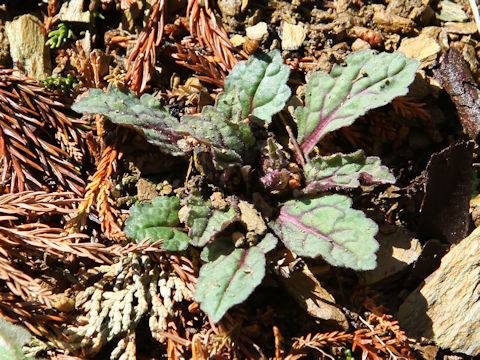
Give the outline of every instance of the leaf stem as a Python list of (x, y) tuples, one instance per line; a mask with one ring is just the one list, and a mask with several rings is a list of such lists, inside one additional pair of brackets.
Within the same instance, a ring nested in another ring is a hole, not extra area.
[(301, 167), (305, 167), (306, 164), (304, 156), (302, 151), (298, 143), (297, 142), (292, 130), (292, 128), (288, 125), (286, 120), (281, 111), (280, 113), (278, 113), (286, 129), (290, 139), (293, 145), (296, 157), (297, 162), (298, 162), (303, 166)]

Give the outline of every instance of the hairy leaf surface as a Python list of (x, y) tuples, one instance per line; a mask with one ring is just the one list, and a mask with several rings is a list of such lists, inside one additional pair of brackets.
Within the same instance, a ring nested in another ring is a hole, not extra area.
[(388, 104), (393, 98), (407, 94), (409, 84), (414, 80), (415, 73), (419, 65), (417, 60), (406, 58), (401, 52), (376, 54), (370, 50), (363, 50), (350, 54), (346, 60), (346, 66), (335, 65), (330, 74), (319, 72), (314, 73), (311, 77), (305, 93), (305, 107), (299, 107), (296, 111), (298, 126), (298, 142), (304, 154), (308, 155), (320, 139), (327, 133), (352, 124), (356, 119), (371, 109)]
[(181, 251), (187, 248), (190, 241), (188, 235), (177, 229), (180, 224), (178, 213), (180, 209), (180, 201), (177, 197), (159, 196), (154, 198), (150, 204), (145, 203), (130, 208), (130, 218), (127, 219), (124, 230), (127, 236), (134, 239), (139, 242), (150, 236), (152, 241), (163, 240), (163, 248), (170, 251)]
[(304, 192), (309, 193), (319, 192), (327, 190), (333, 187), (350, 188), (354, 188), (360, 186), (360, 182), (368, 184), (376, 184), (395, 183), (395, 178), (386, 166), (382, 166), (379, 157), (365, 157), (364, 152), (360, 150), (351, 154), (343, 154), (339, 153), (328, 156), (317, 156), (310, 161), (305, 165), (304, 170), (306, 185)]
[(214, 261), (203, 265), (200, 271), (195, 294), (195, 300), (200, 304), (200, 308), (208, 314), (214, 322), (218, 322), (223, 316), (229, 308), (244, 301), (261, 282), (265, 274), (265, 267), (266, 263), (265, 256), (262, 250), (256, 247), (252, 247), (248, 249), (236, 249), (227, 255), (221, 255)]
[(144, 94), (140, 99), (136, 97), (135, 93), (130, 91), (124, 91), (112, 86), (107, 93), (100, 89), (89, 89), (88, 96), (80, 99), (77, 103), (72, 106), (72, 109), (78, 112), (89, 113), (96, 113), (104, 115), (111, 119), (115, 123), (127, 125), (131, 125), (138, 129), (142, 130), (148, 142), (152, 144), (160, 147), (163, 152), (176, 156), (185, 154), (177, 145), (177, 141), (183, 138), (174, 131), (175, 127), (178, 123), (177, 119), (169, 114), (168, 110), (161, 108), (159, 103), (152, 95)]
[(202, 247), (212, 241), (215, 237), (217, 235), (237, 217), (235, 210), (231, 207), (227, 210), (224, 211), (213, 208), (208, 200), (206, 201), (196, 196), (192, 196), (188, 201), (188, 214), (186, 220), (186, 224), (190, 227), (188, 235), (191, 239), (192, 245)]
[(251, 114), (267, 122), (270, 122), (272, 115), (282, 110), (290, 95), (290, 90), (287, 85), (290, 69), (284, 63), (280, 51), (273, 51), (267, 54), (253, 55), (248, 61), (237, 64), (232, 70), (225, 80), (225, 93), (228, 94), (235, 89), (239, 94), (242, 112), (241, 116), (242, 120)]
[(211, 262), (216, 260), (219, 256), (223, 255), (227, 255), (235, 249), (231, 236), (227, 236), (223, 237), (216, 238), (212, 243), (207, 244), (203, 249), (199, 257), (205, 262)]
[(236, 124), (242, 122), (242, 114), (243, 110), (241, 101), (240, 100), (240, 94), (236, 87), (234, 87), (227, 93), (221, 93), (217, 96), (215, 108), (221, 112), (225, 117), (227, 119)]
[(183, 116), (181, 122), (176, 128), (180, 134), (192, 137), (210, 147), (212, 153), (215, 166), (219, 169), (223, 169), (233, 165), (242, 163), (244, 157), (247, 153), (248, 148), (254, 144), (255, 140), (248, 124), (244, 123), (236, 124), (230, 121), (226, 120), (223, 114), (212, 106), (204, 106), (201, 116)]
[(274, 249), (277, 245), (278, 241), (276, 237), (271, 233), (267, 233), (261, 241), (256, 246), (262, 250), (265, 254)]
[(31, 337), (28, 331), (20, 326), (12, 324), (3, 318), (0, 318), (0, 359), (5, 360), (22, 360), (27, 359), (22, 351), (22, 346), (30, 341)]
[(375, 239), (378, 228), (375, 222), (367, 218), (363, 212), (351, 208), (352, 201), (348, 196), (333, 194), (314, 199), (305, 198), (288, 201), (282, 206), (278, 219), (272, 223), (272, 228), (288, 248), (301, 256), (315, 257), (321, 256), (332, 265), (347, 267), (357, 270), (370, 270), (376, 267), (376, 258), (375, 253), (379, 247)]

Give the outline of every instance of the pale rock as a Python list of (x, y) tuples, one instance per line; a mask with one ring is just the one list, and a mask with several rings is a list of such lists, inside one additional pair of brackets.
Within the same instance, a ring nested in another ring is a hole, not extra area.
[(260, 42), (264, 40), (268, 37), (268, 31), (267, 24), (264, 22), (260, 22), (255, 25), (250, 27), (246, 27), (246, 35), (248, 39), (260, 41)]
[(305, 28), (301, 22), (296, 25), (290, 24), (289, 22), (283, 21), (281, 25), (282, 33), (282, 50), (298, 50), (302, 45), (304, 40), (307, 35)]
[(444, 29), (449, 33), (462, 34), (466, 35), (473, 34), (477, 32), (477, 27), (475, 23), (476, 22), (468, 22), (464, 23), (454, 22), (448, 22), (444, 24)]
[(352, 51), (357, 51), (365, 49), (369, 49), (371, 48), (370, 44), (366, 41), (358, 38), (351, 44)]
[(303, 263), (299, 264), (295, 254), (286, 249), (285, 256), (281, 262), (274, 266), (275, 273), (278, 275), (283, 286), (287, 291), (308, 314), (316, 318), (335, 324), (335, 327), (348, 328), (348, 322), (345, 315), (335, 304), (335, 298), (324, 288), (311, 272), (307, 265)]
[(358, 273), (364, 284), (373, 284), (405, 270), (408, 266), (417, 260), (421, 253), (422, 249), (419, 240), (415, 238), (413, 233), (404, 228), (399, 227), (387, 224), (382, 224), (376, 238), (380, 245), (379, 251), (377, 253), (377, 266), (374, 270)]
[(302, 23), (295, 25), (289, 23), (284, 20), (281, 25), (281, 37), (282, 41), (281, 44), (283, 50), (297, 50), (301, 47), (306, 36), (306, 29)]
[(90, 23), (90, 11), (83, 11), (84, 5), (84, 0), (71, 0), (64, 3), (61, 8), (59, 12), (59, 17), (60, 21), (65, 22), (75, 22)]
[(480, 354), (480, 285), (480, 228), (478, 228), (450, 250), (442, 259), (440, 267), (421, 284), (415, 291), (411, 293), (400, 307), (398, 317), (402, 329), (406, 331), (408, 336), (417, 338), (424, 337), (432, 340), (440, 347), (458, 353), (475, 356)]
[(31, 14), (27, 14), (15, 18), (12, 22), (7, 22), (5, 27), (10, 46), (10, 54), (14, 62), (21, 64), (27, 75), (39, 80), (43, 80), (51, 75), (51, 63), (49, 50), (45, 45), (46, 39), (42, 31), (43, 24), (38, 18)]
[(242, 10), (242, 6), (244, 1), (240, 0), (218, 0), (217, 4), (223, 17), (232, 16), (236, 16), (240, 14)]
[(414, 29), (415, 25), (414, 21), (410, 19), (386, 11), (384, 6), (379, 4), (374, 4), (373, 7), (374, 13), (373, 20), (380, 30), (390, 33), (409, 33)]
[(439, 52), (441, 51), (441, 47), (437, 40), (425, 34), (421, 34), (417, 36), (412, 38), (404, 38), (399, 46), (398, 51), (403, 52), (407, 57), (411, 57), (416, 59), (422, 62), (421, 67), (422, 68), (429, 65), (435, 61)]
[(464, 22), (468, 20), (468, 16), (463, 9), (463, 4), (450, 1), (446, 0), (441, 0), (438, 5), (440, 12), (435, 14), (438, 20), (456, 22)]
[(242, 36), (237, 34), (231, 37), (230, 40), (233, 46), (237, 47), (243, 45), (246, 41), (245, 37)]

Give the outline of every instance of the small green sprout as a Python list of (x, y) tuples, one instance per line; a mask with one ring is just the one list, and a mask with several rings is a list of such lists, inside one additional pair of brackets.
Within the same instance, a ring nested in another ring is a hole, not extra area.
[(72, 38), (73, 34), (73, 32), (67, 23), (60, 23), (58, 27), (58, 29), (52, 31), (48, 34), (48, 38), (49, 38), (46, 43), (47, 46), (50, 46), (51, 49), (58, 48), (65, 44), (66, 43), (68, 39)]
[(73, 85), (76, 81), (72, 74), (68, 74), (67, 77), (63, 77), (59, 75), (53, 75), (47, 78), (43, 81), (43, 87), (49, 90), (54, 91), (68, 92), (72, 89)]

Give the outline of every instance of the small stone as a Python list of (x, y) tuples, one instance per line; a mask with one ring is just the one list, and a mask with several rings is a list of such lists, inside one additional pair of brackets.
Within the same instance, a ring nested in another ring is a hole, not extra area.
[(380, 245), (380, 249), (377, 253), (377, 266), (374, 270), (358, 273), (366, 285), (373, 284), (396, 274), (406, 269), (411, 264), (417, 260), (421, 253), (422, 249), (420, 242), (413, 236), (415, 235), (406, 229), (387, 224), (383, 224), (380, 228), (380, 230), (376, 237)]
[(306, 36), (306, 32), (305, 28), (302, 23), (295, 25), (289, 23), (284, 20), (281, 25), (281, 37), (282, 41), (281, 45), (283, 50), (297, 50), (301, 47)]
[(140, 178), (136, 184), (137, 188), (137, 197), (139, 201), (151, 201), (154, 197), (158, 196), (158, 193), (156, 189), (156, 185), (143, 178)]
[(440, 10), (439, 13), (436, 13), (436, 19), (443, 21), (460, 22), (464, 22), (468, 20), (468, 16), (463, 9), (463, 5), (461, 4), (446, 0), (443, 0), (439, 2), (438, 6)]
[(352, 44), (351, 49), (352, 47), (352, 51), (357, 51), (365, 49), (370, 49), (371, 47), (369, 43), (368, 42), (361, 39), (356, 39)]
[(210, 197), (210, 201), (212, 206), (216, 209), (220, 210), (224, 210), (228, 207), (228, 203), (224, 198), (222, 193), (220, 192), (214, 192)]
[(408, 336), (417, 338), (424, 337), (432, 340), (440, 347), (452, 352), (475, 356), (480, 354), (480, 332), (477, 327), (480, 322), (480, 287), (478, 286), (480, 277), (480, 228), (478, 228), (454, 247), (442, 258), (440, 267), (431, 275), (413, 292), (406, 299), (399, 309), (398, 318), (401, 328), (406, 331)]
[(448, 33), (461, 34), (467, 35), (469, 34), (473, 34), (477, 32), (477, 27), (475, 23), (476, 22), (468, 22), (464, 23), (454, 22), (449, 22), (445, 23), (444, 28)]
[(262, 235), (267, 232), (267, 228), (265, 223), (261, 215), (255, 208), (253, 205), (244, 201), (240, 201), (238, 205), (241, 215), (240, 221), (243, 223), (249, 232), (253, 232), (258, 235)]
[(242, 36), (237, 34), (230, 38), (230, 40), (233, 46), (238, 47), (243, 45), (247, 40)]
[(218, 0), (217, 4), (223, 17), (232, 16), (236, 16), (240, 14), (242, 10), (242, 0)]
[(59, 17), (60, 21), (65, 22), (75, 22), (90, 23), (90, 11), (83, 11), (84, 5), (84, 0), (71, 0), (64, 3), (61, 8), (59, 12)]
[(255, 25), (250, 27), (246, 27), (246, 35), (248, 39), (260, 41), (260, 42), (264, 40), (268, 37), (268, 28), (266, 23), (264, 22), (260, 22)]
[(56, 299), (53, 305), (53, 307), (60, 311), (65, 312), (71, 312), (75, 310), (75, 300), (64, 295), (60, 294)]
[(231, 237), (235, 247), (241, 247), (245, 245), (245, 234), (244, 234), (240, 232), (235, 232), (233, 233), (232, 233)]
[(412, 38), (406, 38), (402, 40), (400, 45), (397, 51), (403, 52), (407, 57), (411, 57), (416, 59), (422, 62), (421, 68), (429, 65), (435, 61), (439, 52), (441, 51), (441, 47), (437, 41), (433, 38), (424, 34), (420, 34), (419, 36)]
[(25, 70), (26, 75), (42, 81), (51, 74), (51, 63), (49, 50), (45, 45), (46, 39), (42, 32), (43, 24), (38, 18), (31, 14), (27, 14), (17, 17), (12, 21), (6, 23), (6, 31), (10, 46), (10, 54), (13, 61), (22, 65)]
[(415, 24), (412, 20), (386, 11), (384, 5), (374, 5), (373, 7), (374, 11), (373, 20), (377, 25), (379, 29), (385, 32), (390, 33), (408, 33), (414, 29)]

